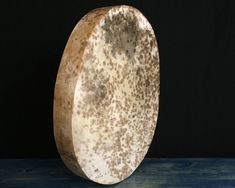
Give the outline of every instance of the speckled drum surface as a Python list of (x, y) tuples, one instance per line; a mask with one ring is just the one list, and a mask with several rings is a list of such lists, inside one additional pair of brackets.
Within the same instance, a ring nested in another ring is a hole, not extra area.
[(78, 175), (101, 184), (112, 184), (120, 182), (132, 174), (144, 158), (152, 141), (156, 126), (159, 106), (160, 77), (159, 64), (159, 57), (156, 39), (152, 27), (139, 10), (129, 6), (116, 6), (96, 9), (90, 12), (81, 19), (72, 32), (64, 51), (58, 73), (55, 87), (54, 106), (54, 133), (57, 146), (62, 159), (68, 168)]

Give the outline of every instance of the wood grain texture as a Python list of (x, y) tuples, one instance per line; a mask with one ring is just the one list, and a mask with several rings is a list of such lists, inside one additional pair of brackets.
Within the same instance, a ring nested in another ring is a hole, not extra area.
[[(123, 188), (161, 188), (165, 187), (176, 188), (198, 188), (202, 187), (205, 188), (209, 187), (214, 188), (230, 188), (235, 187), (235, 158), (211, 158), (205, 159), (199, 158), (189, 159), (173, 158), (171, 159), (145, 159), (137, 170), (129, 178), (122, 182), (108, 187)], [(72, 173), (65, 167), (60, 159), (38, 159), (34, 160), (30, 159), (5, 159), (0, 161), (0, 188), (30, 187), (37, 188), (37, 187), (64, 188), (80, 187), (84, 188), (107, 187), (105, 186), (99, 185), (77, 176)]]

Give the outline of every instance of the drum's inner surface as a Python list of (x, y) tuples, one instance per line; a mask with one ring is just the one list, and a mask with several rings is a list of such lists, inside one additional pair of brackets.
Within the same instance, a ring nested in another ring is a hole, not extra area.
[(89, 178), (101, 182), (117, 182), (129, 176), (139, 164), (147, 152), (153, 136), (156, 124), (158, 109), (159, 81), (159, 74), (158, 55), (155, 37), (151, 27), (147, 21), (139, 12), (124, 8), (110, 11), (95, 29), (87, 42), (79, 75), (74, 97), (72, 126), (73, 136), (73, 142), (76, 156), (82, 169)]

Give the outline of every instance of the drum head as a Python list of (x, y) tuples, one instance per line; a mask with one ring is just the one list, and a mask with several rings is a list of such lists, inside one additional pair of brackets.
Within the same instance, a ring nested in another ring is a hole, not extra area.
[(157, 121), (159, 102), (159, 89), (160, 85), (159, 74), (159, 58), (157, 44), (153, 29), (145, 17), (135, 8), (128, 6), (116, 6), (97, 9), (90, 12), (81, 19), (72, 32), (65, 48), (58, 73), (55, 87), (54, 108), (54, 131), (56, 142), (60, 155), (67, 166), (76, 174), (101, 184), (112, 184), (120, 182), (132, 174), (144, 158), (148, 150), (154, 134)]

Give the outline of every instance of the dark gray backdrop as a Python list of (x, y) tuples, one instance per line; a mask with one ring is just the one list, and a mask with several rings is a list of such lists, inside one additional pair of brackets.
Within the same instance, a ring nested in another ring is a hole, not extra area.
[(58, 66), (67, 40), (73, 28), (82, 16), (94, 8), (111, 5), (126, 4), (132, 5), (141, 10), (151, 23), (157, 36), (160, 51), (161, 69), (161, 92), (159, 120), (155, 137), (148, 155), (150, 157), (161, 157), (165, 156), (178, 157), (214, 157), (218, 156), (235, 157), (235, 122), (234, 117), (235, 97), (235, 4), (233, 0), (221, 1), (215, 0), (209, 1), (203, 0), (181, 1), (158, 0), (150, 1), (143, 0), (129, 1), (92, 1), (66, 0), (62, 1), (40, 0), (13, 0), (6, 3), (1, 3), (0, 20), (1, 27), (0, 32), (1, 57), (0, 62), (0, 84), (1, 88), (0, 97), (1, 116), (0, 123), (0, 158), (7, 158), (57, 157), (58, 155), (53, 137), (52, 114), (53, 92)]

